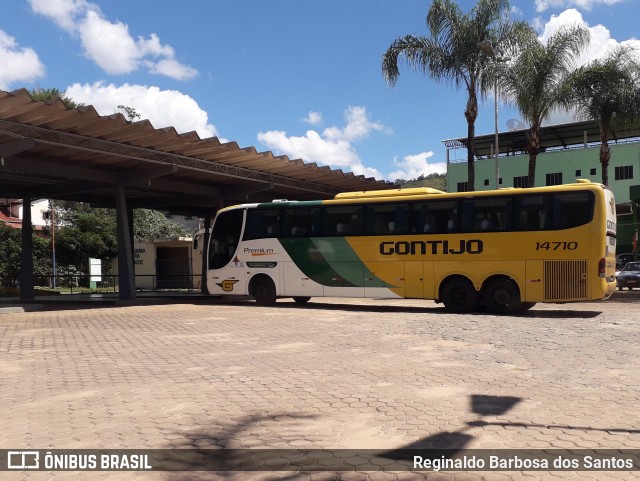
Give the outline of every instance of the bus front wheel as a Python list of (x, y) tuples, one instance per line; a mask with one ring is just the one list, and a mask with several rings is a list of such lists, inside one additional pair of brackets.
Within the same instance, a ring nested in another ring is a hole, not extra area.
[(251, 294), (254, 298), (257, 304), (265, 306), (269, 306), (275, 304), (277, 296), (275, 286), (272, 280), (267, 277), (260, 277), (254, 280), (253, 283)]
[(509, 314), (517, 312), (521, 310), (522, 304), (518, 287), (512, 280), (504, 279), (496, 279), (490, 282), (483, 291), (483, 300), (489, 311), (499, 314)]
[(465, 279), (459, 278), (450, 280), (443, 286), (442, 293), (442, 301), (446, 309), (451, 312), (458, 313), (465, 313), (477, 310), (479, 306), (479, 296), (472, 283)]

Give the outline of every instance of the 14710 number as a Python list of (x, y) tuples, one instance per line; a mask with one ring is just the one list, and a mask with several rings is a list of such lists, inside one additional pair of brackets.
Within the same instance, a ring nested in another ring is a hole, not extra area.
[(578, 249), (578, 243), (574, 241), (564, 242), (553, 241), (555, 242), (536, 242), (536, 250), (567, 250), (572, 251)]

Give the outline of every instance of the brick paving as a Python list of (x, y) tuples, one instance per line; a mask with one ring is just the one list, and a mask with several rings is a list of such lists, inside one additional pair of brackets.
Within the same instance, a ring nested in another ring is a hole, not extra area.
[[(316, 448), (393, 449), (407, 447), (524, 448), (640, 448), (640, 369), (636, 366), (640, 353), (640, 297), (637, 292), (622, 292), (609, 302), (538, 306), (519, 317), (446, 314), (441, 307), (429, 301), (317, 299), (303, 307), (282, 299), (275, 308), (260, 307), (251, 302), (144, 305), (0, 314), (0, 448), (104, 448)], [(188, 481), (194, 479), (256, 479), (435, 480), (606, 479), (640, 479), (640, 472), (587, 472), (480, 471), (427, 473), (163, 472), (2, 472), (0, 480), (91, 479)]]

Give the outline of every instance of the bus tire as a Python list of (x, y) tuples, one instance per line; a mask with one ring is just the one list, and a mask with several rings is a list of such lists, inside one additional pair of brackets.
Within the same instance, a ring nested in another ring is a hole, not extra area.
[(275, 304), (277, 298), (275, 286), (272, 280), (266, 276), (261, 276), (252, 281), (252, 285), (251, 294), (254, 298), (257, 304), (264, 306), (270, 306)]
[(451, 312), (458, 313), (466, 313), (478, 310), (480, 300), (479, 295), (470, 281), (464, 278), (456, 278), (446, 282), (442, 288), (442, 301), (446, 309)]
[(483, 292), (483, 300), (489, 311), (498, 314), (510, 314), (520, 311), (522, 307), (522, 303), (520, 299), (520, 293), (517, 284), (512, 280), (504, 278), (499, 278), (489, 282)]
[(293, 297), (294, 302), (298, 304), (305, 304), (310, 301), (311, 297), (305, 297), (295, 296), (297, 297)]

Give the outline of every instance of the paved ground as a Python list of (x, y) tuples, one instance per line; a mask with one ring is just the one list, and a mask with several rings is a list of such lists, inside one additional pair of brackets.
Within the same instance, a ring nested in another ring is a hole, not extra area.
[[(640, 295), (626, 292), (607, 302), (560, 305), (539, 305), (522, 317), (448, 314), (432, 302), (322, 299), (301, 307), (284, 299), (274, 308), (259, 307), (251, 302), (152, 305), (29, 312), (5, 311), (0, 317), (0, 448), (362, 448), (391, 449), (405, 447), (526, 448), (640, 448), (640, 371), (636, 365), (640, 354)], [(240, 473), (164, 472), (142, 473), (1, 473), (2, 480), (48, 480), (102, 479), (186, 481), (192, 479), (335, 479), (333, 473)], [(429, 480), (590, 479), (640, 479), (640, 472), (440, 472), (427, 475)], [(343, 479), (422, 479), (425, 474), (353, 473), (344, 474)]]

